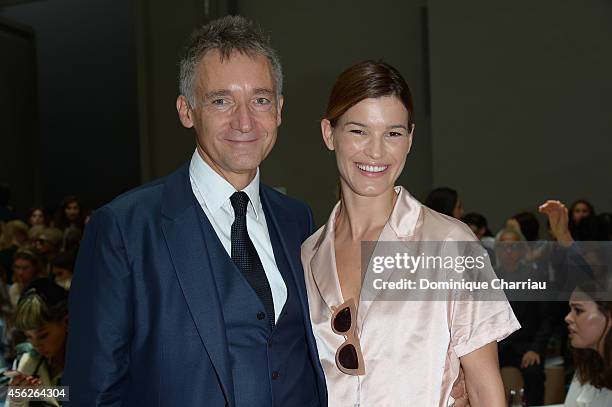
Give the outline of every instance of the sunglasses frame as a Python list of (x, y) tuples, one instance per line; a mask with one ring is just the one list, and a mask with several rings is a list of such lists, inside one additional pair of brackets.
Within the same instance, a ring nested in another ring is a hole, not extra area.
[[(335, 358), (336, 365), (340, 371), (348, 375), (352, 375), (356, 376), (361, 375), (365, 375), (365, 366), (362, 352), (359, 340), (356, 334), (356, 324), (357, 308), (353, 298), (350, 298), (343, 303), (337, 306), (332, 306), (331, 328), (334, 333), (344, 337), (345, 341), (336, 349)], [(344, 368), (339, 360), (340, 351), (349, 345), (353, 345), (357, 355), (358, 367), (355, 369)], [(348, 307), (351, 319), (351, 324), (349, 328), (346, 332), (340, 332), (335, 329), (334, 322), (339, 313), (347, 309)]]

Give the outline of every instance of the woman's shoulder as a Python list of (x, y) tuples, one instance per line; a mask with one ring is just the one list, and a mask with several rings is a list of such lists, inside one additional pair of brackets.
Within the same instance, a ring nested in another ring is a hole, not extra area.
[(612, 390), (604, 388), (602, 389), (598, 389), (588, 383), (583, 384), (582, 385), (575, 374), (567, 394), (564, 406), (569, 407), (587, 406), (590, 407), (607, 407), (612, 405)]
[(431, 239), (429, 240), (452, 241), (477, 241), (476, 237), (468, 226), (460, 220), (438, 212), (423, 205), (422, 208), (422, 224), (423, 230), (435, 235), (437, 239)]

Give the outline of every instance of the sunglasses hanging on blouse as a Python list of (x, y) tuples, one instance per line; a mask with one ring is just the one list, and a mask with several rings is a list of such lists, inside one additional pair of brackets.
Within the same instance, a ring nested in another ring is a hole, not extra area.
[(350, 298), (342, 304), (336, 307), (332, 307), (332, 312), (331, 325), (333, 332), (344, 337), (346, 341), (337, 349), (335, 357), (337, 367), (342, 372), (348, 375), (365, 375), (365, 369), (363, 356), (358, 338), (356, 334), (356, 306), (353, 298)]

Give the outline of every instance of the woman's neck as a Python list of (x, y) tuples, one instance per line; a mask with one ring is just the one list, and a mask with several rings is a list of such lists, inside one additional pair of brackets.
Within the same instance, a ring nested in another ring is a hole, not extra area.
[(355, 193), (343, 184), (342, 189), (342, 195), (339, 213), (335, 221), (336, 234), (349, 235), (352, 241), (372, 240), (372, 233), (377, 235), (387, 222), (393, 209), (397, 195), (392, 187), (380, 195), (373, 197), (362, 196)]
[(58, 373), (63, 371), (64, 365), (65, 354), (65, 350), (63, 350), (58, 353), (60, 354), (55, 355), (52, 357), (47, 359), (47, 362), (49, 366), (50, 370), (49, 375), (54, 376)]

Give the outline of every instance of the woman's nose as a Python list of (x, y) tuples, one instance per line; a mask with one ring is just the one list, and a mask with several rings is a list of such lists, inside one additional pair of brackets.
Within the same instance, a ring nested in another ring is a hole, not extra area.
[(381, 158), (384, 154), (384, 147), (382, 137), (375, 136), (371, 136), (367, 144), (364, 153), (369, 157), (373, 159), (377, 159)]

